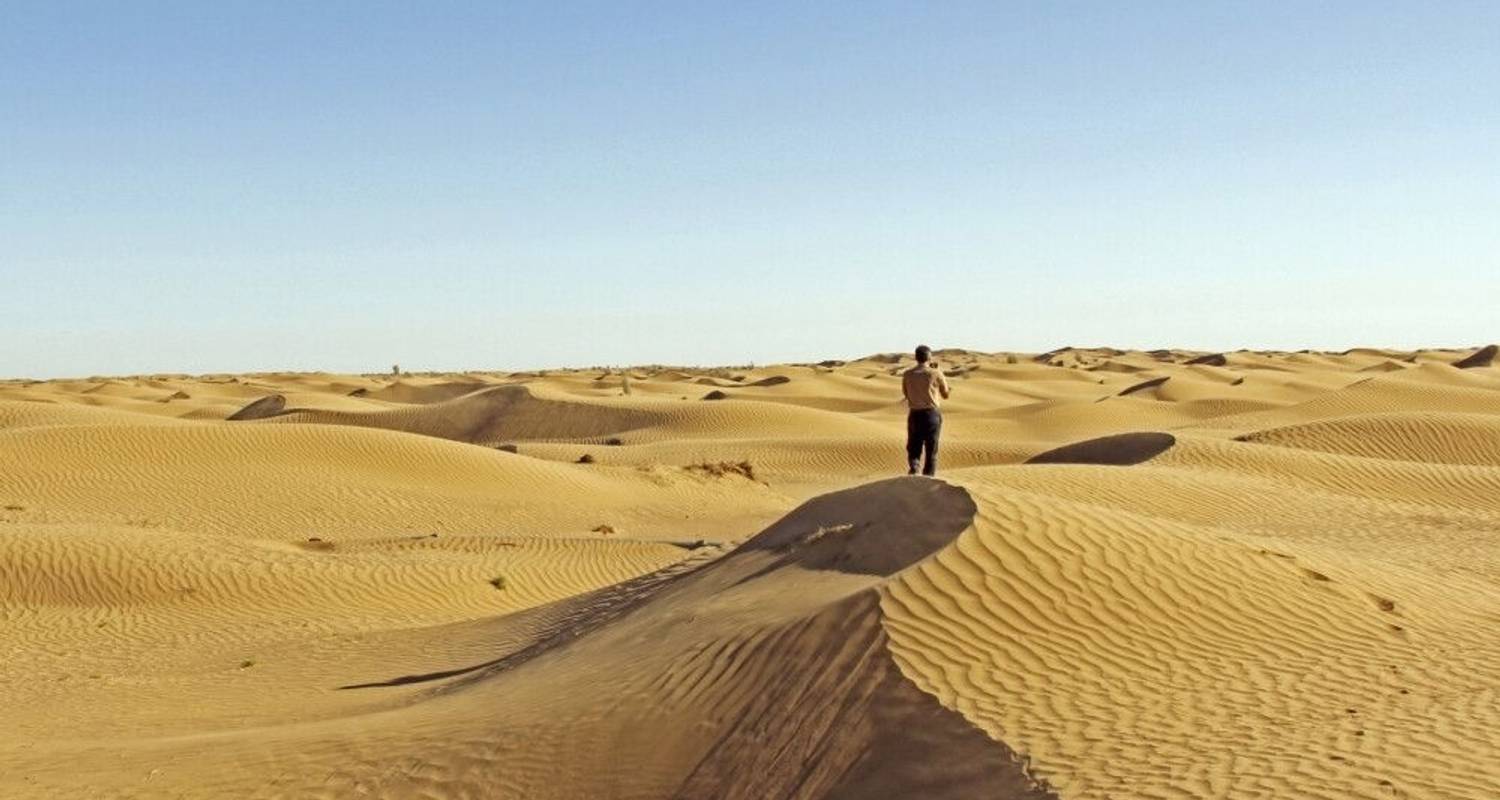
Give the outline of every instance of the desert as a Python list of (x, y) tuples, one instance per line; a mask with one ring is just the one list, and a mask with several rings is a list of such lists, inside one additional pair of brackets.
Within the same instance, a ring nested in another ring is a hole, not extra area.
[(1500, 800), (1500, 95), (1500, 2), (1266, 2), (408, 0), (75, 2), (0, 0), (0, 800)]
[(938, 350), (950, 386), (938, 477), (905, 476), (902, 382), (911, 354), (764, 366), (563, 369), (515, 373), (153, 375), (0, 382), (0, 692), (0, 797), (750, 798), (755, 797), (1113, 798), (1128, 797), (1493, 798), (1500, 781), (1500, 375), (1493, 348), (1319, 352), (1128, 350), (1070, 347), (1039, 353)]

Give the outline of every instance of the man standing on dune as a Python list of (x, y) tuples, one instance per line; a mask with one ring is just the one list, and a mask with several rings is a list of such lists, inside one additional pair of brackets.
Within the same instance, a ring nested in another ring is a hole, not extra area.
[(950, 397), (950, 388), (944, 376), (935, 363), (931, 363), (931, 348), (921, 344), (915, 351), (917, 365), (903, 374), (903, 391), (909, 410), (907, 425), (907, 455), (910, 475), (915, 475), (925, 449), (925, 460), (922, 464), (922, 475), (935, 476), (938, 444), (942, 418), (939, 408), (940, 400)]

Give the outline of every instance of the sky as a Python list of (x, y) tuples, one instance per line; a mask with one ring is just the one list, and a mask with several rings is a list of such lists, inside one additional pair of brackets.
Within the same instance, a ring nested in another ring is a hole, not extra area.
[(0, 2), (0, 378), (180, 372), (454, 370), (637, 364), (738, 364), (854, 357), (916, 345), (1034, 352), (1071, 344), (1204, 349), (1468, 346), (1500, 339), (1500, 4), (1489, 2), (478, 2)]

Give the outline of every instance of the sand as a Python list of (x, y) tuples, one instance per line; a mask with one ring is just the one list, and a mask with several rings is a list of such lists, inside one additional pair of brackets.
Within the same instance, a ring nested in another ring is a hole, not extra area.
[(637, 368), (396, 376), (311, 374), (169, 375), (0, 383), (0, 797), (865, 798), (1493, 798), (1500, 795), (1500, 368), (1490, 350), (1211, 353), (1065, 348), (1042, 354), (942, 352), (955, 394), (945, 409), (941, 480), (903, 477), (902, 356), (748, 368)]

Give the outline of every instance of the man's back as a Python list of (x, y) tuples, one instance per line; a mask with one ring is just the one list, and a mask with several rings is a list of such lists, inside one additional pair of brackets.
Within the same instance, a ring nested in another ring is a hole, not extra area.
[(903, 390), (907, 403), (912, 410), (934, 409), (939, 407), (942, 397), (946, 397), (950, 391), (942, 372), (924, 363), (914, 367), (903, 374)]

